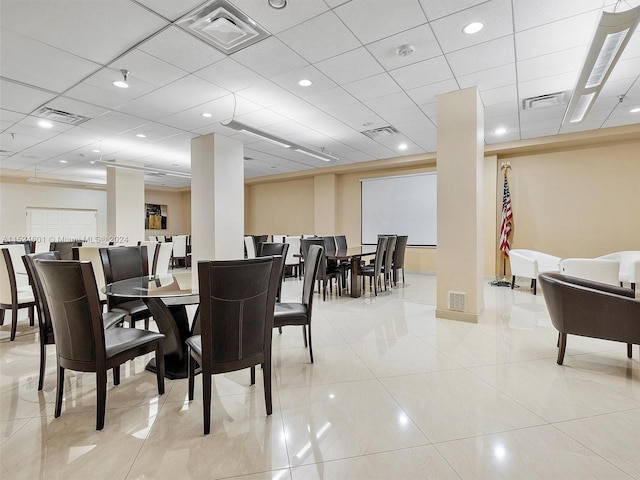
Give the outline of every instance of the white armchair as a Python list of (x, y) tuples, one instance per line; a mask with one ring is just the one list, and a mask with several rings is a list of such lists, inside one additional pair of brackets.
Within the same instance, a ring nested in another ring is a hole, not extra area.
[(537, 278), (540, 273), (552, 271), (559, 272), (560, 257), (558, 257), (536, 251), (523, 249), (512, 249), (509, 253), (510, 264), (512, 276), (511, 288), (514, 289), (516, 277), (531, 278), (531, 286), (534, 296), (537, 292)]
[(570, 258), (561, 260), (560, 265), (560, 272), (564, 275), (585, 279), (615, 286), (619, 285), (619, 274), (620, 264), (616, 261), (604, 259), (578, 258)]
[(620, 265), (619, 272), (619, 278), (620, 286), (622, 286), (626, 283), (630, 283), (633, 290), (635, 291), (636, 283), (640, 282), (640, 251), (621, 251), (598, 257), (600, 259), (618, 261)]

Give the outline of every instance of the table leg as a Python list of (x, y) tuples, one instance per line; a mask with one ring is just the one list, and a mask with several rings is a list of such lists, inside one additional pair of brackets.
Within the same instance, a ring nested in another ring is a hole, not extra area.
[(361, 296), (361, 279), (360, 256), (351, 256), (351, 282), (350, 286), (351, 290), (350, 295), (352, 297), (357, 298)]

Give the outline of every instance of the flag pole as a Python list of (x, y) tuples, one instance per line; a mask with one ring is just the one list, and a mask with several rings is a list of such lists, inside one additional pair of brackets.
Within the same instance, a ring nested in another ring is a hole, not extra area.
[(511, 232), (512, 214), (510, 196), (507, 179), (507, 173), (511, 166), (509, 161), (502, 161), (501, 168), (504, 174), (502, 208), (500, 232), (500, 249), (503, 260), (503, 272), (502, 279), (494, 281), (490, 283), (493, 286), (499, 286), (510, 287), (512, 282), (507, 281), (506, 274), (506, 259), (510, 248), (509, 243), (509, 236)]

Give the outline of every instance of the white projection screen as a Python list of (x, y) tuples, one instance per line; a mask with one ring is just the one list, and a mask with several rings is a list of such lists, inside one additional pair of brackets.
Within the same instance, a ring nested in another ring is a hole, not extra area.
[(371, 244), (377, 244), (378, 234), (387, 234), (408, 235), (408, 245), (419, 246), (435, 246), (437, 239), (437, 180), (436, 173), (425, 173), (412, 175), (376, 178), (361, 180), (361, 241), (362, 245)]

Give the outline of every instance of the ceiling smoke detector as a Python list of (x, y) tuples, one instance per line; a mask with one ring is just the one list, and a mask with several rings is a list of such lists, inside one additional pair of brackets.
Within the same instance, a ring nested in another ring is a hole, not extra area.
[(197, 36), (224, 53), (229, 55), (258, 42), (270, 36), (268, 32), (245, 14), (225, 0), (214, 0), (179, 19), (175, 24), (188, 32)]
[(402, 57), (406, 57), (411, 55), (415, 51), (415, 47), (411, 45), (407, 44), (403, 45), (401, 45), (397, 50), (396, 52), (398, 56)]

